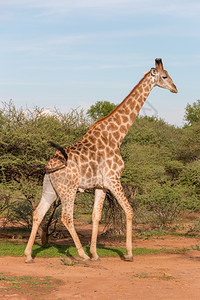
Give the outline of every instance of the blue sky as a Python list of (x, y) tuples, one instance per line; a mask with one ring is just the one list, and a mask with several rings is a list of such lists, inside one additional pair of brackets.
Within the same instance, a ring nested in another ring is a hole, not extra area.
[(56, 107), (65, 112), (78, 107), (86, 110), (97, 101), (106, 100), (116, 103), (120, 103), (143, 76), (143, 72), (154, 66), (155, 57), (161, 57), (165, 68), (169, 73), (180, 92), (176, 95), (157, 87), (153, 89), (143, 109), (141, 114), (156, 114), (170, 124), (182, 125), (186, 105), (200, 99), (200, 78), (199, 74), (200, 64), (200, 1), (167, 0), (69, 0), (0, 0), (0, 102), (8, 102), (11, 98), (17, 107), (26, 107), (31, 108), (38, 106), (51, 110)]

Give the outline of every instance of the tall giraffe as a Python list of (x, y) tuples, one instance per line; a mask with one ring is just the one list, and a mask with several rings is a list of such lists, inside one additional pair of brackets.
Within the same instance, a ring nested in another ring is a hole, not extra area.
[(79, 256), (85, 260), (90, 259), (85, 253), (74, 227), (73, 218), (74, 202), (77, 190), (95, 188), (95, 199), (92, 217), (93, 224), (90, 251), (93, 261), (99, 258), (97, 254), (96, 247), (99, 221), (100, 221), (103, 204), (107, 189), (110, 190), (124, 210), (126, 217), (126, 243), (127, 255), (125, 255), (125, 260), (133, 261), (132, 250), (132, 225), (133, 211), (126, 197), (120, 182), (120, 178), (124, 167), (124, 163), (119, 150), (121, 144), (132, 124), (153, 87), (158, 86), (169, 90), (174, 93), (177, 93), (177, 89), (172, 80), (163, 66), (161, 59), (155, 59), (155, 68), (152, 68), (141, 80), (124, 100), (107, 116), (102, 119), (95, 122), (81, 140), (70, 146), (65, 149), (54, 144), (58, 149), (55, 153), (53, 158), (49, 160), (46, 166), (46, 173), (44, 177), (42, 197), (38, 206), (34, 212), (33, 217), (33, 224), (31, 234), (25, 252), (27, 262), (33, 262), (31, 254), (32, 248), (38, 228), (44, 216), (53, 202), (60, 196), (62, 204), (62, 221), (70, 233), (76, 246)]

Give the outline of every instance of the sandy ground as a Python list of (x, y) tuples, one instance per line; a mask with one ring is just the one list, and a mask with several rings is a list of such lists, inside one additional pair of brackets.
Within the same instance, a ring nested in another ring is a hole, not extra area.
[[(27, 297), (19, 291), (6, 291), (0, 287), (0, 299), (52, 299), (56, 300), (69, 299), (99, 299), (103, 300), (134, 299), (188, 299), (200, 299), (200, 251), (195, 250), (191, 250), (183, 254), (136, 255), (133, 262), (126, 262), (119, 258), (101, 258), (102, 261), (86, 263), (77, 263), (72, 266), (63, 265), (60, 258), (35, 258), (35, 264), (24, 264), (24, 257), (0, 257), (0, 273), (9, 275), (28, 276), (36, 276), (40, 278), (50, 276), (55, 279), (59, 279), (63, 282), (57, 286), (57, 290), (53, 290), (45, 295), (35, 296), (33, 290)], [(179, 237), (168, 237), (164, 239), (144, 240), (134, 241), (134, 247), (161, 248), (163, 247), (168, 248), (188, 247), (199, 244), (199, 240)]]

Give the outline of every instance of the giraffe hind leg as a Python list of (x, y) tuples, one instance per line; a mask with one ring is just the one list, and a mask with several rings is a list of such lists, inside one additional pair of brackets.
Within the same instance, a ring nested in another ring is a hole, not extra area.
[(26, 258), (25, 263), (29, 263), (33, 262), (33, 259), (31, 255), (32, 249), (39, 226), (41, 223), (46, 213), (50, 207), (53, 202), (57, 199), (57, 195), (52, 185), (50, 180), (49, 175), (46, 174), (44, 178), (43, 185), (43, 190), (41, 199), (39, 204), (33, 214), (33, 222), (31, 234), (27, 245), (25, 251)]
[(124, 255), (124, 260), (129, 261), (133, 261), (132, 246), (132, 227), (133, 211), (131, 206), (126, 197), (120, 182), (119, 180), (115, 180), (112, 182), (110, 182), (109, 187), (109, 189), (115, 197), (123, 209), (125, 213), (126, 217), (126, 245), (127, 253), (128, 254)]
[[(61, 191), (60, 190), (59, 196), (62, 202), (62, 215), (61, 220), (65, 226), (68, 230), (74, 242), (78, 252), (79, 256), (85, 260), (89, 260), (90, 259), (89, 256), (86, 255), (78, 236), (75, 229), (73, 219), (74, 202), (77, 190), (77, 188), (76, 187), (68, 188), (66, 186), (65, 190)], [(67, 194), (67, 198), (66, 196)]]

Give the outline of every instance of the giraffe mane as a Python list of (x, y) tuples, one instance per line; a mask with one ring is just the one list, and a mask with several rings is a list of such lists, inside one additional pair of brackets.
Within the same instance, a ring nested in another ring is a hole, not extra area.
[(123, 101), (113, 110), (106, 116), (96, 121), (89, 129), (90, 130), (92, 129), (98, 124), (104, 120), (110, 117), (111, 115), (112, 117), (112, 114), (122, 106), (126, 100), (130, 95), (130, 94), (134, 92), (134, 91), (143, 80), (148, 76), (151, 71), (147, 71), (149, 72), (146, 72), (144, 76), (133, 89)]

